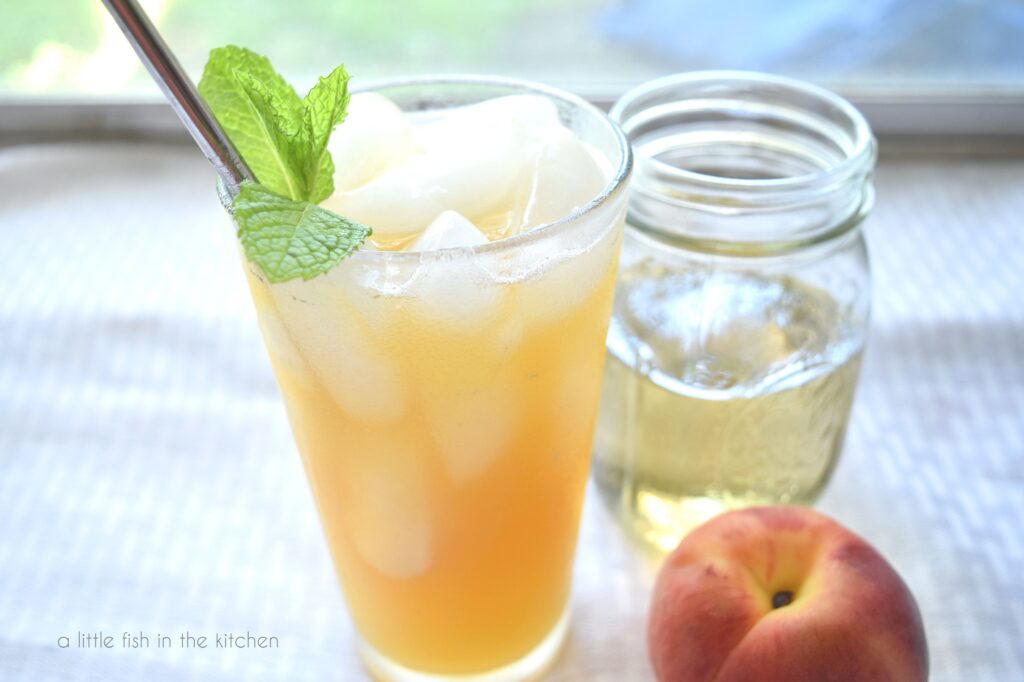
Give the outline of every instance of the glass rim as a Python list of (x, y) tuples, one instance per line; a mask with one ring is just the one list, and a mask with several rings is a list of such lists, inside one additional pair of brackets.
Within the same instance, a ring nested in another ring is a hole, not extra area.
[(625, 130), (628, 139), (628, 118), (623, 119), (626, 110), (644, 97), (665, 89), (691, 84), (716, 83), (757, 86), (762, 85), (776, 86), (805, 95), (835, 108), (848, 120), (852, 131), (852, 147), (838, 163), (820, 171), (778, 178), (762, 179), (717, 176), (684, 169), (651, 157), (642, 157), (638, 162), (655, 170), (659, 175), (714, 191), (733, 192), (770, 192), (774, 193), (826, 191), (845, 182), (873, 165), (876, 155), (877, 145), (869, 124), (861, 112), (846, 99), (828, 89), (800, 79), (754, 71), (734, 70), (704, 70), (675, 74), (648, 81), (627, 91), (613, 105), (608, 115)]
[[(587, 203), (557, 219), (512, 236), (473, 246), (451, 247), (425, 251), (393, 251), (357, 248), (344, 260), (384, 261), (418, 261), (450, 258), (452, 254), (463, 253), (470, 255), (498, 253), (519, 248), (561, 233), (578, 220), (601, 207), (626, 188), (633, 166), (633, 153), (629, 139), (619, 124), (594, 105), (577, 95), (554, 87), (523, 79), (464, 74), (437, 74), (420, 76), (379, 79), (359, 83), (350, 90), (353, 94), (406, 86), (472, 86), (504, 88), (542, 95), (571, 105), (590, 114), (603, 123), (615, 139), (620, 158), (611, 177), (602, 190)], [(231, 214), (231, 198), (218, 178), (218, 192), (222, 204)]]

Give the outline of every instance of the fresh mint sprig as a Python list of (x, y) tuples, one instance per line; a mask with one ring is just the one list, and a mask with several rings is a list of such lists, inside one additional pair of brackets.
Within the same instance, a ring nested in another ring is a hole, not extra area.
[(316, 205), (333, 193), (334, 163), (326, 147), (332, 131), (345, 117), (349, 99), (347, 73), (342, 65), (320, 79), (302, 100), (264, 57), (234, 45), (213, 49), (197, 88), (259, 182), (244, 182), (233, 204), (240, 239), (248, 259), (257, 264), (272, 283), (301, 277), (308, 280), (329, 270), (363, 243), (372, 230)]

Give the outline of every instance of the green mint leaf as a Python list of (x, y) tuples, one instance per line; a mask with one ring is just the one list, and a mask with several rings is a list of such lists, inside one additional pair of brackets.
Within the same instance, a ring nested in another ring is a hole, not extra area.
[(334, 189), (333, 183), (334, 165), (327, 148), (329, 138), (334, 128), (344, 121), (350, 97), (348, 90), (349, 75), (343, 66), (339, 66), (326, 77), (321, 77), (304, 99), (301, 137), (303, 145), (303, 172), (310, 201), (319, 202), (331, 195)]
[(306, 197), (305, 182), (297, 159), (298, 149), (292, 140), (302, 126), (303, 104), (295, 91), (273, 68), (266, 58), (240, 47), (227, 46), (212, 50), (198, 87), (200, 93), (223, 128), (259, 181), (274, 191), (296, 199)]
[(233, 203), (239, 238), (249, 260), (259, 266), (269, 281), (276, 283), (298, 278), (309, 279), (328, 271), (365, 241), (372, 230), (315, 205), (332, 194), (334, 166), (326, 145), (334, 128), (344, 120), (349, 99), (347, 71), (341, 66), (320, 80), (302, 100), (277, 72), (266, 58), (239, 47), (229, 46), (212, 50), (198, 90), (260, 183), (244, 181)]
[(284, 102), (261, 82), (245, 72), (236, 72), (235, 76), (241, 87), (248, 106), (252, 125), (247, 139), (252, 143), (250, 151), (241, 154), (262, 185), (273, 191), (293, 199), (304, 199), (309, 195), (302, 167), (303, 146), (299, 133), (291, 122)]
[(370, 228), (337, 215), (310, 202), (290, 199), (279, 195), (256, 183), (244, 181), (233, 203), (239, 236), (248, 260), (257, 264), (273, 284), (300, 277), (306, 280), (327, 272), (361, 245), (371, 232)]
[(244, 72), (262, 83), (269, 90), (273, 92), (287, 104), (290, 113), (297, 125), (302, 109), (302, 102), (296, 92), (273, 67), (267, 58), (239, 46), (230, 45), (213, 49), (205, 66), (203, 75), (198, 86), (199, 92), (222, 124), (222, 113), (231, 113), (245, 110), (242, 94), (234, 76), (235, 72)]

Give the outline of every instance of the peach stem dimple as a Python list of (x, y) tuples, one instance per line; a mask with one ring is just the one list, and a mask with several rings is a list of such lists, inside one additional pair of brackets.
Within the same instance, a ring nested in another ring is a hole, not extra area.
[(772, 598), (772, 605), (773, 609), (781, 608), (791, 603), (792, 603), (794, 596), (792, 591), (776, 591)]

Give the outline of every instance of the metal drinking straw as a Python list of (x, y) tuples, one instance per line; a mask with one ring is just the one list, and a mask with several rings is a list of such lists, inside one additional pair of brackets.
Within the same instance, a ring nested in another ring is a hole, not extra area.
[(103, 0), (105, 5), (168, 100), (182, 122), (205, 155), (214, 166), (232, 196), (236, 195), (241, 181), (255, 179), (253, 175), (198, 93), (194, 85), (136, 0)]

